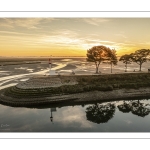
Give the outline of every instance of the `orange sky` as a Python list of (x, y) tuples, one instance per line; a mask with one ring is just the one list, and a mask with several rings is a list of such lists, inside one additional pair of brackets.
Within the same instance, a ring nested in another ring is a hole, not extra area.
[(118, 56), (123, 54), (130, 53), (136, 50), (144, 48), (150, 48), (150, 28), (149, 30), (150, 22), (150, 18), (0, 18), (0, 50), (1, 56), (51, 56), (86, 56), (86, 50), (94, 46), (99, 45), (103, 45), (107, 46), (111, 48), (115, 48)]

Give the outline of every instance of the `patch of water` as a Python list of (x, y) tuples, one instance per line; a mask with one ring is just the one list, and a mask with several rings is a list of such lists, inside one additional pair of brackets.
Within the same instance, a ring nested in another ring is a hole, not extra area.
[(61, 73), (62, 72), (72, 72), (72, 70), (60, 70), (59, 72)]
[(102, 103), (98, 102), (86, 104), (86, 103), (70, 105), (65, 104), (57, 105), (58, 104), (52, 105), (48, 105), (40, 107), (40, 106), (33, 109), (29, 108), (10, 107), (8, 106), (0, 105), (0, 118), (2, 125), (7, 123), (10, 127), (4, 128), (0, 128), (0, 132), (7, 132), (7, 130), (5, 129), (9, 129), (8, 132), (66, 132), (122, 132), (150, 132), (149, 123), (150, 125), (150, 100), (131, 100), (125, 101), (121, 100), (121, 101), (106, 102)]
[(28, 78), (24, 78), (26, 79), (22, 79), (19, 81), (26, 81), (30, 79)]
[(25, 67), (21, 67), (17, 68), (14, 69), (16, 69), (27, 70), (29, 68)]
[(27, 69), (27, 71), (32, 72), (33, 72), (34, 69)]
[(60, 61), (67, 61), (68, 62), (73, 60), (71, 59), (63, 59)]
[(66, 66), (67, 64), (60, 63), (56, 65), (59, 65), (51, 69), (52, 70), (57, 70)]
[(2, 86), (0, 86), (0, 90), (6, 88), (17, 85), (19, 83), (12, 83)]
[(9, 72), (11, 71), (0, 71), (0, 73), (4, 73)]

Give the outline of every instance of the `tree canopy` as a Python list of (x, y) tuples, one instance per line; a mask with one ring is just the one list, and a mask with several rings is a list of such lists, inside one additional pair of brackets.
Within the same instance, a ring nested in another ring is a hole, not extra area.
[(127, 70), (127, 65), (130, 64), (131, 64), (132, 60), (131, 55), (127, 54), (123, 55), (122, 55), (119, 60), (120, 61), (122, 61), (125, 65), (125, 73)]
[(96, 73), (98, 73), (99, 66), (101, 62), (106, 61), (108, 61), (114, 64), (115, 66), (117, 63), (116, 51), (113, 49), (113, 50), (105, 46), (101, 45), (102, 46), (95, 46), (88, 50), (87, 51), (87, 61), (92, 62), (94, 62), (96, 66)]
[(142, 49), (135, 51), (135, 52), (130, 54), (131, 56), (132, 61), (138, 64), (139, 66), (140, 64), (140, 68), (139, 71), (141, 71), (141, 68), (143, 63), (148, 61), (149, 59), (150, 61), (149, 56), (150, 58), (150, 49)]
[(88, 120), (95, 123), (99, 124), (101, 123), (105, 123), (112, 118), (113, 118), (114, 114), (115, 114), (115, 110), (116, 108), (114, 104), (108, 103), (106, 104), (97, 104), (90, 106), (86, 108), (86, 114), (87, 120)]

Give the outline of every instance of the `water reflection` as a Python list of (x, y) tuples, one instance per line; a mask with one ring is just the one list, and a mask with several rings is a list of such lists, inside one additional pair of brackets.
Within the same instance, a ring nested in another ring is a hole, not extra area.
[(120, 105), (118, 105), (118, 109), (122, 112), (125, 113), (129, 113), (131, 110), (132, 114), (142, 117), (146, 117), (145, 116), (149, 115), (150, 111), (150, 107), (147, 106), (150, 106), (150, 104), (148, 103), (143, 103), (145, 102), (141, 103), (143, 102), (139, 100), (133, 100), (135, 101), (130, 100), (132, 101), (126, 102), (124, 100), (124, 103)]
[(116, 108), (114, 104), (109, 103), (105, 104), (97, 104), (99, 103), (95, 104), (86, 108), (86, 114), (87, 120), (91, 121), (98, 124), (103, 123), (109, 122), (107, 121), (109, 120), (114, 116), (115, 112), (115, 108)]
[[(68, 102), (60, 104), (54, 104), (38, 107), (27, 108), (19, 107), (12, 107), (0, 105), (0, 125), (3, 124), (0, 128), (0, 132), (125, 132), (150, 132), (149, 124), (150, 124), (150, 100), (125, 100), (127, 101), (119, 100), (121, 101), (103, 102), (90, 102), (84, 103), (78, 102)], [(9, 126), (2, 126), (8, 124)]]
[(150, 104), (147, 104), (140, 102), (140, 100), (136, 101), (135, 101), (131, 103), (132, 105), (131, 106), (131, 110), (134, 115), (139, 115), (137, 116), (143, 117), (147, 116), (150, 112), (150, 108), (146, 107), (149, 106), (150, 106)]
[(53, 117), (52, 112), (56, 112), (56, 108), (50, 108), (51, 116), (50, 117), (50, 121), (53, 122)]
[(129, 113), (131, 110), (131, 106), (128, 102), (124, 101), (122, 102), (124, 103), (117, 106), (120, 111), (124, 113)]
[[(115, 115), (116, 108), (118, 108), (119, 111), (124, 113), (128, 113), (130, 112), (135, 115), (142, 117), (149, 115), (150, 111), (150, 104), (145, 102), (147, 101), (145, 99), (143, 103), (142, 100), (124, 100), (122, 104), (118, 104), (117, 106), (117, 101), (111, 102), (102, 103), (88, 104), (79, 103), (77, 104), (71, 104), (70, 106), (74, 107), (75, 106), (79, 105), (84, 109), (85, 106), (85, 112), (87, 121), (89, 121), (97, 124), (106, 123), (114, 117)], [(51, 114), (50, 119), (51, 122), (53, 122), (53, 112), (56, 112), (57, 115), (56, 108), (56, 107), (61, 108), (61, 107), (65, 107), (67, 105), (62, 105), (62, 104), (60, 105), (55, 105), (51, 108), (50, 109)]]

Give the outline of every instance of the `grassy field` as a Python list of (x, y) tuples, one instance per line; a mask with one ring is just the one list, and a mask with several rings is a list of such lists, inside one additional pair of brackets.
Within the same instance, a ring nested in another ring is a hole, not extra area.
[[(150, 74), (148, 73), (135, 73), (129, 74), (119, 74), (99, 75), (90, 75), (84, 76), (86, 75), (74, 76), (60, 76), (60, 78), (66, 82), (68, 82), (70, 81), (70, 77), (74, 77), (74, 78), (78, 83), (79, 84), (71, 85), (63, 85), (59, 87), (40, 88), (36, 89), (21, 89), (16, 87), (16, 86), (5, 89), (5, 90), (4, 94), (10, 97), (19, 98), (19, 99), (24, 98), (33, 98), (46, 97), (58, 95), (64, 95), (78, 93), (86, 92), (91, 91), (103, 91), (108, 92), (106, 91), (111, 91), (124, 88), (129, 89), (136, 89), (144, 87), (150, 87)], [(44, 80), (47, 77), (43, 77)]]

